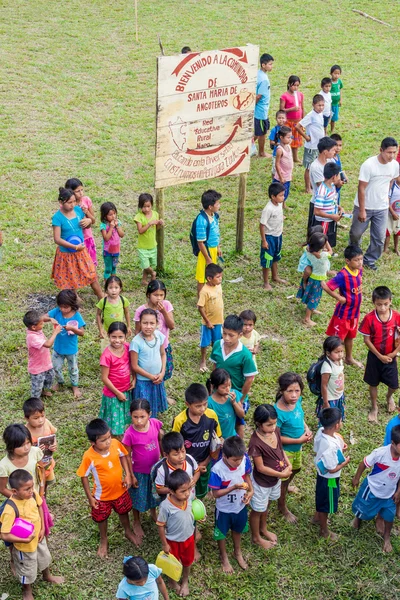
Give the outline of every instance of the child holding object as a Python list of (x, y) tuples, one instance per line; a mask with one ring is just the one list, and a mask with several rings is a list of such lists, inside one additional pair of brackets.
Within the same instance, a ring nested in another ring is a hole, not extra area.
[(129, 556), (124, 558), (123, 563), (123, 570), (124, 578), (120, 583), (116, 595), (117, 600), (158, 600), (160, 592), (164, 600), (169, 600), (169, 595), (163, 579), (161, 575), (162, 571), (155, 565), (147, 563), (142, 557), (136, 556)]
[(111, 202), (104, 202), (100, 208), (100, 215), (101, 220), (100, 229), (103, 239), (104, 278), (105, 281), (112, 275), (116, 275), (116, 269), (119, 261), (120, 251), (120, 239), (124, 237), (124, 231), (122, 230), (121, 223), (118, 218), (117, 207)]
[(134, 220), (136, 223), (138, 231), (138, 250), (140, 266), (143, 272), (142, 279), (142, 284), (147, 286), (149, 275), (152, 281), (156, 279), (157, 255), (156, 229), (164, 226), (164, 221), (160, 219), (157, 211), (153, 210), (153, 197), (147, 193), (141, 193), (138, 199), (138, 206), (139, 212), (135, 215)]
[[(93, 208), (93, 204), (90, 198), (84, 195), (83, 183), (78, 178), (71, 178), (66, 181), (65, 188), (73, 191), (76, 201), (76, 205), (80, 207), (84, 213), (87, 220), (91, 220), (87, 226), (83, 225), (83, 232), (84, 242), (90, 256), (95, 266), (98, 264), (97, 260), (96, 247), (92, 229), (92, 227), (95, 223), (95, 217)], [(85, 219), (83, 223), (86, 223)]]

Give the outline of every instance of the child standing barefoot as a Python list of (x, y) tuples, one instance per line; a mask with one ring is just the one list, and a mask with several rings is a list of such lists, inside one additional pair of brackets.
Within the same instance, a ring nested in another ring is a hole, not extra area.
[(292, 148), (293, 161), (296, 163), (300, 163), (298, 156), (298, 149), (303, 146), (302, 137), (296, 129), (295, 126), (304, 116), (304, 98), (303, 93), (299, 91), (300, 84), (301, 82), (299, 76), (291, 75), (288, 80), (287, 85), (287, 91), (280, 98), (280, 109), (286, 113), (287, 120), (285, 124), (291, 129), (292, 135), (291, 150)]
[(252, 354), (254, 362), (257, 366), (256, 360), (256, 356), (259, 352), (260, 348), (261, 335), (254, 329), (256, 322), (257, 318), (255, 313), (251, 310), (248, 309), (241, 312), (239, 316), (243, 321), (243, 334), (240, 340), (243, 345), (250, 350)]
[(121, 600), (129, 598), (131, 600), (157, 600), (160, 592), (164, 600), (169, 600), (169, 595), (163, 579), (161, 575), (162, 571), (155, 565), (149, 564), (141, 557), (138, 556), (134, 557), (130, 556), (124, 558), (123, 570), (124, 578), (120, 583), (116, 594), (117, 600)]
[(345, 409), (344, 380), (344, 367), (343, 363), (344, 349), (342, 340), (337, 336), (330, 336), (323, 342), (323, 355), (320, 360), (325, 359), (321, 366), (321, 395), (317, 401), (316, 414), (319, 419), (322, 410), (326, 408), (337, 408), (341, 411), (342, 419), (344, 421)]
[(273, 183), (280, 183), (284, 186), (285, 190), (283, 207), (285, 210), (286, 206), (285, 203), (289, 195), (292, 178), (293, 168), (293, 158), (290, 144), (292, 137), (290, 127), (282, 126), (278, 133), (278, 137), (279, 141), (276, 153), (275, 169), (273, 175)]
[(244, 419), (245, 413), (242, 403), (241, 404), (242, 393), (237, 390), (232, 389), (232, 383), (229, 373), (224, 369), (218, 368), (213, 370), (206, 382), (206, 386), (209, 394), (207, 406), (216, 413), (221, 429), (223, 439), (236, 435), (236, 431), (235, 427), (238, 419)]
[(93, 209), (93, 204), (90, 198), (84, 195), (84, 190), (82, 182), (76, 178), (71, 178), (66, 181), (65, 188), (73, 191), (76, 201), (76, 205), (80, 207), (85, 214), (85, 218), (82, 223), (84, 242), (90, 256), (95, 266), (98, 265), (95, 241), (93, 234), (92, 227), (95, 223), (95, 217)]
[(123, 287), (121, 279), (115, 275), (111, 275), (106, 281), (104, 286), (105, 296), (97, 304), (96, 320), (102, 342), (102, 352), (106, 348), (107, 344), (104, 340), (106, 340), (109, 327), (113, 322), (124, 322), (124, 317), (127, 325), (127, 335), (131, 337), (132, 333), (130, 322), (129, 301), (121, 294)]
[(263, 273), (263, 288), (268, 291), (272, 291), (272, 287), (269, 280), (269, 271), (271, 270), (273, 282), (287, 284), (287, 281), (279, 278), (278, 273), (278, 262), (281, 258), (283, 223), (283, 211), (282, 206), (285, 196), (285, 187), (280, 183), (273, 183), (269, 186), (268, 193), (270, 200), (264, 208), (260, 220), (261, 249), (260, 254), (260, 261)]
[(100, 229), (103, 239), (103, 256), (105, 269), (104, 270), (104, 280), (107, 280), (111, 275), (115, 275), (117, 266), (119, 261), (120, 251), (120, 239), (124, 237), (124, 232), (118, 219), (117, 207), (111, 202), (104, 202), (100, 208), (101, 220)]
[(140, 514), (149, 510), (153, 521), (157, 521), (156, 510), (157, 502), (154, 498), (152, 491), (152, 482), (150, 478), (151, 469), (160, 458), (160, 444), (164, 433), (162, 429), (162, 422), (157, 419), (151, 417), (150, 405), (147, 400), (137, 399), (131, 402), (130, 411), (132, 422), (130, 426), (125, 432), (122, 442), (128, 450), (129, 454), (133, 484), (129, 491), (132, 500), (134, 520), (133, 529), (139, 540), (143, 540), (144, 532), (140, 520)]
[(254, 468), (251, 476), (254, 493), (250, 503), (251, 510), (250, 519), (250, 525), (253, 542), (265, 549), (269, 549), (277, 544), (277, 535), (267, 530), (268, 505), (270, 500), (279, 500), (281, 493), (281, 480), (289, 477), (292, 473), (292, 467), (283, 449), (281, 438), (277, 424), (277, 413), (273, 405), (263, 404), (257, 407), (254, 413), (255, 430), (250, 439), (248, 455), (253, 458)]
[(142, 284), (147, 286), (149, 275), (152, 280), (156, 279), (157, 252), (156, 229), (164, 226), (164, 221), (159, 219), (159, 215), (153, 208), (153, 198), (150, 194), (144, 193), (139, 195), (138, 204), (139, 212), (135, 215), (134, 220), (136, 222), (138, 231), (138, 249), (140, 266), (143, 271)]
[(127, 328), (125, 324), (120, 322), (116, 322), (111, 324), (108, 331), (108, 335), (110, 344), (104, 351), (100, 358), (101, 372), (101, 377), (104, 384), (102, 400), (99, 414), (99, 418), (104, 420), (109, 427), (113, 436), (121, 436), (124, 434), (126, 427), (131, 421), (129, 409), (131, 397), (131, 391), (135, 384), (135, 378), (131, 371), (129, 355), (129, 346), (126, 340), (127, 332)]
[[(296, 523), (297, 519), (288, 509), (286, 503), (286, 497), (289, 490), (289, 485), (297, 473), (301, 470), (302, 464), (302, 444), (306, 443), (311, 441), (313, 436), (304, 419), (304, 414), (302, 406), (302, 399), (301, 395), (304, 385), (300, 375), (292, 372), (288, 372), (280, 376), (278, 380), (278, 390), (275, 407), (278, 416), (277, 425), (279, 427), (284, 451), (292, 467), (292, 472), (288, 479), (282, 480), (281, 491), (281, 495), (278, 504), (278, 509), (289, 523)], [(297, 490), (294, 485), (290, 491), (296, 492)]]
[(165, 337), (157, 328), (157, 314), (155, 310), (148, 308), (142, 311), (140, 315), (140, 332), (132, 341), (129, 348), (132, 369), (136, 375), (137, 380), (134, 392), (134, 397), (148, 400), (150, 404), (152, 414), (156, 415), (160, 412), (164, 412), (168, 407), (164, 382), (166, 362), (166, 353), (163, 345)]

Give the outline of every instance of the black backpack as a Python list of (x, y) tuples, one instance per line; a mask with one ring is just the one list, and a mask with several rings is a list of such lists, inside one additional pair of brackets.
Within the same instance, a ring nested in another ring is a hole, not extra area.
[[(18, 508), (14, 502), (11, 498), (7, 498), (0, 506), (0, 518), (7, 504), (11, 506), (13, 509), (15, 513), (15, 519), (19, 518), (19, 512)], [(8, 547), (13, 545), (9, 542), (4, 541), (4, 544)], [(1, 533), (1, 522), (0, 524), (0, 535)]]
[[(107, 296), (106, 295), (103, 299), (103, 305), (101, 311), (101, 322), (103, 325), (104, 321), (104, 313), (107, 300)], [(120, 297), (122, 302), (123, 310), (125, 307), (125, 300), (123, 296), (121, 294)]]
[(311, 393), (319, 397), (321, 396), (321, 370), (322, 366), (325, 361), (329, 362), (328, 358), (324, 356), (324, 357), (320, 359), (316, 362), (311, 365), (307, 372), (307, 382)]
[[(196, 227), (197, 219), (201, 218), (206, 220), (206, 240), (204, 243), (208, 253), (208, 240), (210, 233), (211, 225), (207, 213), (202, 209), (194, 220), (191, 227), (190, 236), (190, 240), (192, 247), (192, 249), (194, 256), (198, 256), (200, 251), (197, 240), (196, 235)], [(218, 220), (219, 218), (219, 214), (214, 212), (214, 217)]]
[[(157, 490), (155, 482), (158, 470), (161, 466), (164, 471), (164, 482), (166, 487), (168, 487), (167, 481), (168, 483), (169, 469), (167, 463), (167, 459), (168, 458), (164, 457), (154, 464), (151, 470), (150, 474), (150, 478), (152, 485), (152, 494), (154, 499), (158, 502), (163, 501), (167, 496), (164, 494), (159, 494)], [(193, 459), (188, 455), (186, 455), (186, 460), (192, 468), (193, 474), (195, 470)]]

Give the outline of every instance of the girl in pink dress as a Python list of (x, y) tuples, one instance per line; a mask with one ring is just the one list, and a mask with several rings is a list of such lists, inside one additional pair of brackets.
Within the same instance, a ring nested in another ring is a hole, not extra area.
[(73, 191), (76, 200), (76, 204), (81, 208), (87, 218), (91, 219), (92, 223), (83, 229), (84, 243), (95, 266), (99, 265), (97, 261), (96, 247), (91, 225), (95, 223), (95, 217), (93, 209), (93, 204), (90, 198), (84, 195), (84, 190), (82, 182), (76, 178), (71, 178), (66, 181), (65, 188)]
[(302, 145), (302, 137), (295, 128), (295, 126), (304, 116), (304, 95), (299, 91), (300, 81), (300, 77), (293, 75), (288, 78), (287, 91), (280, 98), (280, 110), (283, 110), (286, 114), (287, 119), (286, 124), (292, 131), (292, 140), (291, 144), (293, 159), (296, 163), (300, 162), (298, 158), (298, 150)]

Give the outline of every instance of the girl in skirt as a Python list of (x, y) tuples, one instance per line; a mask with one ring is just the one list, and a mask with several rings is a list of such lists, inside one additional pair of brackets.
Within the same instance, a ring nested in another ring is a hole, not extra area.
[(295, 163), (299, 163), (298, 154), (298, 150), (302, 145), (302, 137), (296, 129), (295, 126), (304, 116), (304, 102), (303, 93), (299, 91), (300, 83), (300, 77), (293, 75), (288, 78), (287, 90), (280, 98), (280, 110), (283, 110), (286, 114), (286, 125), (291, 128), (292, 134), (291, 148), (292, 150), (293, 160)]
[(80, 207), (84, 213), (86, 218), (90, 220), (90, 224), (83, 227), (83, 232), (84, 242), (90, 256), (95, 266), (98, 265), (95, 241), (93, 235), (92, 226), (95, 222), (95, 218), (92, 201), (89, 197), (84, 195), (83, 183), (78, 178), (71, 178), (66, 181), (65, 188), (73, 191), (76, 201), (76, 205)]
[(85, 216), (81, 208), (77, 206), (73, 191), (63, 188), (59, 188), (59, 199), (60, 209), (52, 216), (53, 236), (57, 248), (51, 276), (59, 290), (72, 289), (77, 290), (90, 285), (100, 300), (103, 296), (97, 277), (95, 266), (84, 243), (82, 228), (92, 222), (90, 218)]
[(109, 346), (105, 349), (100, 358), (101, 372), (101, 377), (104, 384), (102, 400), (99, 414), (99, 418), (103, 419), (109, 426), (114, 437), (122, 438), (127, 425), (131, 422), (130, 411), (131, 391), (135, 384), (135, 378), (131, 371), (129, 355), (129, 344), (126, 342), (127, 330), (125, 323), (119, 322), (115, 322), (110, 325), (108, 330)]
[(132, 465), (132, 478), (133, 484), (129, 491), (132, 499), (134, 520), (133, 531), (141, 542), (144, 535), (140, 520), (140, 514), (150, 510), (151, 517), (157, 522), (156, 507), (159, 504), (152, 493), (152, 484), (150, 473), (153, 466), (160, 458), (160, 443), (164, 434), (161, 421), (151, 417), (150, 403), (142, 398), (131, 401), (130, 410), (132, 423), (125, 433), (122, 441), (129, 452), (131, 460), (129, 464)]
[(130, 352), (132, 368), (137, 377), (136, 386), (134, 392), (134, 397), (148, 400), (150, 405), (152, 414), (156, 416), (158, 413), (166, 410), (168, 406), (164, 382), (166, 363), (166, 355), (164, 345), (165, 337), (157, 328), (158, 323), (156, 311), (150, 308), (145, 308), (140, 315), (140, 333), (135, 336), (130, 345)]
[(315, 233), (310, 236), (306, 256), (308, 263), (303, 272), (303, 276), (297, 294), (297, 298), (301, 299), (302, 303), (306, 305), (306, 313), (303, 322), (305, 325), (310, 327), (317, 324), (311, 320), (312, 314), (322, 314), (317, 310), (322, 294), (322, 290), (321, 281), (326, 280), (330, 265), (329, 259), (330, 253), (324, 250), (327, 240), (327, 236), (322, 233)]

